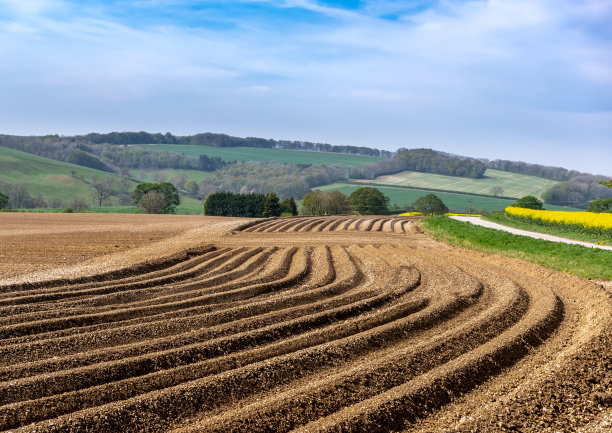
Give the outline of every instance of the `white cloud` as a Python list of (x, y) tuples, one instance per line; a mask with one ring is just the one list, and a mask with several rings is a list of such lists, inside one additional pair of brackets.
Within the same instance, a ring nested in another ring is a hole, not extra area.
[[(567, 143), (585, 137), (612, 159), (612, 149), (601, 147), (612, 134), (605, 115), (612, 111), (612, 35), (603, 24), (612, 21), (612, 2), (590, 0), (498, 0), (463, 2), (441, 1), (435, 6), (414, 11), (415, 2), (391, 1), (370, 2), (359, 12), (323, 6), (312, 0), (256, 1), (260, 6), (306, 10), (322, 16), (322, 21), (293, 22), (283, 14), (225, 16), (218, 26), (147, 17), (135, 21), (93, 8), (85, 12), (53, 0), (18, 1), (0, 0), (0, 9), (7, 7), (15, 14), (0, 24), (0, 92), (7, 103), (0, 111), (0, 129), (17, 133), (31, 133), (16, 127), (44, 121), (51, 125), (81, 122), (71, 128), (94, 128), (124, 122), (123, 129), (156, 129), (163, 118), (163, 129), (178, 133), (211, 130), (244, 135), (302, 139), (393, 148), (413, 145), (466, 146), (466, 150), (443, 148), (452, 152), (479, 155), (478, 150), (496, 141), (506, 143)], [(180, 8), (194, 3), (181, 0), (135, 1), (142, 15), (150, 8)], [(397, 19), (379, 18), (392, 13)], [(63, 8), (72, 14), (56, 14)]]

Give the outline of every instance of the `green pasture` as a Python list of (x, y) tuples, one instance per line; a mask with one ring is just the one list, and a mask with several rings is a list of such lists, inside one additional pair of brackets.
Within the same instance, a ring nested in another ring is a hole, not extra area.
[(454, 191), (476, 194), (491, 195), (491, 188), (496, 185), (504, 189), (500, 196), (520, 198), (529, 194), (538, 197), (547, 189), (556, 183), (556, 181), (538, 177), (489, 169), (487, 169), (483, 179), (474, 179), (415, 172), (407, 172), (381, 177), (366, 182), (390, 186), (402, 186)]
[(435, 238), (452, 244), (479, 251), (504, 255), (517, 258), (564, 272), (578, 275), (585, 278), (612, 279), (612, 252), (578, 245), (572, 245), (549, 241), (511, 234), (503, 231), (477, 226), (470, 223), (458, 221), (445, 217), (433, 217), (421, 221), (420, 225), (426, 233)]
[[(111, 177), (116, 179), (118, 185), (121, 177), (111, 173), (46, 158), (0, 146), (0, 180), (12, 183), (25, 185), (30, 195), (35, 196), (41, 195), (45, 200), (58, 199), (67, 205), (73, 198), (80, 197), (93, 204), (92, 195), (92, 189), (90, 182), (94, 175), (100, 178)], [(131, 191), (135, 188), (136, 182), (131, 181), (128, 187)]]
[(381, 158), (357, 155), (341, 154), (320, 152), (276, 149), (244, 147), (229, 147), (225, 148), (205, 146), (187, 145), (171, 145), (161, 144), (144, 146), (147, 150), (166, 151), (193, 156), (206, 155), (210, 157), (219, 157), (225, 161), (258, 161), (273, 162), (287, 164), (323, 164), (328, 165), (340, 163), (349, 166), (357, 166), (382, 159)]
[[(471, 209), (473, 213), (481, 210), (492, 211), (502, 211), (508, 206), (516, 202), (513, 200), (476, 196), (465, 194), (460, 194), (422, 190), (415, 190), (403, 187), (375, 187), (390, 198), (390, 204), (398, 206), (405, 209), (420, 197), (432, 192), (441, 199), (448, 208), (455, 210), (469, 210), (471, 200)], [(338, 190), (348, 195), (360, 186), (342, 183), (336, 183), (315, 188), (323, 191)], [(556, 206), (545, 205), (545, 208), (551, 210), (565, 210), (578, 211), (579, 209)]]

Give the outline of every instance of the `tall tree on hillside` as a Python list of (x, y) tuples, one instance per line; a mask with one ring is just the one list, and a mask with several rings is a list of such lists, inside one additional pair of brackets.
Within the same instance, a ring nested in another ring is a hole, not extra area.
[(504, 190), (502, 189), (504, 188), (499, 185), (495, 185), (490, 188), (490, 194), (496, 197), (502, 195)]
[(111, 178), (107, 177), (103, 179), (99, 178), (95, 175), (94, 175), (91, 182), (93, 190), (92, 192), (94, 200), (97, 201), (99, 206), (102, 206), (105, 200), (111, 196), (113, 192), (113, 182)]

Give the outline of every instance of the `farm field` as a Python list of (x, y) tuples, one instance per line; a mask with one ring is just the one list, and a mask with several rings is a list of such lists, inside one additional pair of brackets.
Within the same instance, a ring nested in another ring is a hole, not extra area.
[[(115, 174), (50, 159), (0, 146), (0, 180), (24, 185), (32, 196), (40, 195), (47, 199), (60, 199), (66, 204), (76, 197), (80, 197), (90, 201), (92, 188), (90, 182), (94, 175), (100, 178), (110, 177), (115, 178), (118, 184), (121, 178)], [(129, 189), (133, 190), (138, 183), (129, 181)]]
[(484, 179), (474, 179), (415, 172), (406, 172), (393, 175), (381, 176), (374, 180), (368, 180), (367, 182), (390, 186), (406, 186), (463, 192), (475, 194), (492, 195), (490, 191), (492, 186), (499, 186), (503, 188), (501, 196), (518, 198), (528, 195), (539, 197), (545, 190), (554, 185), (556, 181), (538, 177), (501, 171), (487, 168)]
[(173, 152), (193, 156), (206, 155), (210, 157), (219, 157), (225, 161), (256, 161), (273, 162), (285, 164), (334, 164), (339, 163), (349, 166), (358, 166), (363, 164), (380, 160), (381, 158), (366, 156), (320, 152), (262, 148), (244, 147), (228, 147), (224, 148), (207, 146), (185, 145), (175, 145), (158, 144), (154, 145), (147, 145), (146, 149)]
[[(439, 197), (449, 209), (462, 210), (468, 210), (469, 200), (471, 201), (472, 212), (477, 212), (483, 209), (490, 211), (502, 211), (507, 207), (516, 202), (514, 200), (475, 196), (467, 194), (459, 194), (425, 190), (410, 189), (405, 187), (394, 187), (374, 186), (379, 190), (389, 197), (391, 205), (395, 205), (405, 208), (410, 205), (420, 197), (429, 193), (432, 193)], [(343, 183), (336, 183), (315, 188), (322, 191), (338, 190), (349, 196), (356, 189), (360, 187), (359, 185)], [(546, 209), (554, 210), (577, 211), (581, 209), (549, 205), (544, 205)]]
[(612, 294), (599, 284), (514, 259), (451, 247), (423, 235), (416, 217), (301, 217), (265, 220), (191, 216), (0, 214), (0, 262), (3, 267), (0, 295), (0, 430), (27, 432), (270, 432), (327, 432), (556, 431), (603, 432), (612, 404), (611, 374)]

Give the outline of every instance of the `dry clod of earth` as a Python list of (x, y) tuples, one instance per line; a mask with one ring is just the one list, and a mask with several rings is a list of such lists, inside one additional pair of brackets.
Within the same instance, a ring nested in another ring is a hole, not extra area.
[(420, 231), (415, 218), (378, 216), (302, 217), (259, 220), (185, 216), (0, 214), (0, 272), (0, 430), (20, 432), (406, 432), (603, 432), (612, 429), (612, 292), (606, 283), (594, 283), (516, 260), (477, 253), (435, 242)]

